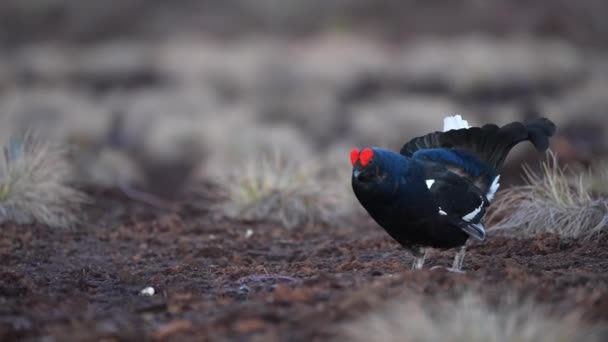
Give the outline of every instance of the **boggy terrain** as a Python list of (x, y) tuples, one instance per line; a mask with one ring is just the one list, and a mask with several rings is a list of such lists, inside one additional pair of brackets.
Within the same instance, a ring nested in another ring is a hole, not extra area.
[[(601, 324), (608, 322), (608, 240), (605, 236), (591, 242), (567, 239), (552, 234), (520, 239), (515, 231), (507, 235), (491, 232), (486, 243), (471, 243), (465, 262), (465, 274), (450, 273), (442, 269), (429, 270), (434, 265), (449, 266), (454, 251), (437, 251), (430, 257), (423, 271), (410, 271), (412, 257), (373, 223), (364, 218), (335, 227), (312, 227), (290, 230), (277, 226), (219, 218), (211, 209), (219, 199), (213, 187), (205, 186), (203, 190), (192, 191), (166, 211), (135, 203), (117, 191), (98, 189), (85, 190), (96, 202), (85, 210), (89, 221), (73, 229), (50, 229), (45, 226), (2, 224), (0, 242), (0, 340), (106, 340), (183, 340), (220, 340), (299, 341), (324, 340), (339, 335), (341, 324), (361, 316), (391, 298), (418, 298), (423, 302), (449, 300), (465, 292), (476, 292), (491, 302), (511, 292), (545, 305), (559, 318), (573, 312), (580, 313), (584, 323)], [(142, 296), (140, 291), (149, 285), (156, 290), (153, 296)]]

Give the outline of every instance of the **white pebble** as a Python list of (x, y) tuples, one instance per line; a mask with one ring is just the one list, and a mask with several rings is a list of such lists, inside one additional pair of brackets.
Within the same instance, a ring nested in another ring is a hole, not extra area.
[(155, 290), (154, 288), (149, 286), (150, 287), (146, 287), (140, 291), (140, 295), (145, 296), (153, 296), (155, 294)]
[(253, 234), (253, 230), (251, 229), (247, 229), (245, 234), (245, 238), (247, 239), (251, 237)]

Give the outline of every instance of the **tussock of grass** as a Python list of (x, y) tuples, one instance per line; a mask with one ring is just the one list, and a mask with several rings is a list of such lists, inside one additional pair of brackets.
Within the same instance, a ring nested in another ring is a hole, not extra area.
[(319, 166), (313, 161), (307, 160), (301, 163), (286, 158), (278, 152), (273, 155), (251, 160), (229, 178), (225, 183), (230, 199), (224, 206), (224, 211), (228, 216), (245, 220), (276, 222), (289, 229), (308, 225), (332, 223), (339, 217), (342, 211), (340, 204), (340, 196), (333, 191), (334, 186), (321, 178)]
[(584, 179), (588, 183), (591, 194), (597, 197), (608, 197), (608, 161), (604, 161), (597, 164), (592, 170)]
[(583, 173), (576, 174), (565, 168), (560, 168), (554, 154), (550, 154), (543, 164), (540, 172), (534, 172), (526, 167), (524, 171), (527, 185), (512, 187), (502, 192), (493, 204), (493, 209), (489, 215), (488, 220), (494, 222), (493, 229), (507, 229), (514, 228), (531, 235), (541, 233), (555, 233), (563, 236), (590, 239), (596, 237), (603, 232), (608, 224), (608, 198), (602, 197), (595, 197), (597, 176)]
[(68, 185), (71, 170), (65, 158), (65, 151), (58, 146), (42, 141), (31, 135), (27, 135), (20, 139), (13, 139), (1, 146), (3, 154), (0, 160), (0, 222), (12, 221), (21, 224), (37, 222), (53, 227), (68, 227), (78, 222), (75, 208), (86, 201), (86, 196)]
[(478, 296), (473, 294), (466, 294), (454, 302), (440, 304), (422, 303), (411, 301), (395, 302), (371, 312), (365, 316), (344, 325), (338, 340), (345, 341), (421, 342), (434, 341), (471, 342), (547, 342), (601, 341), (599, 328), (585, 326), (576, 315), (572, 315), (558, 319), (547, 315), (544, 309), (531, 302), (516, 301), (512, 298), (507, 299), (496, 308), (490, 306)]

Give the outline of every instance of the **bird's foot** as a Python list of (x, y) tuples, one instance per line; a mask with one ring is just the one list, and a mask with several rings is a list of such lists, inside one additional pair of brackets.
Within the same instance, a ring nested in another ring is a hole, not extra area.
[(463, 274), (467, 273), (463, 270), (458, 268), (450, 267), (438, 266), (434, 266), (430, 268), (430, 270), (434, 270), (441, 269), (451, 272), (459, 274)]
[(412, 266), (412, 270), (420, 270), (423, 268), (425, 260), (427, 256), (428, 252), (428, 250), (424, 249), (423, 250), (419, 250), (414, 253), (415, 260), (414, 261)]
[(416, 257), (411, 268), (413, 270), (420, 270), (423, 268), (424, 262), (424, 257)]

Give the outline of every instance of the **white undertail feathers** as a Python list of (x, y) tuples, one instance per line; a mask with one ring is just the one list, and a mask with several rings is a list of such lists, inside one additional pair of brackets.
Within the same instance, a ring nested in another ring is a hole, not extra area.
[(445, 118), (444, 119), (444, 125), (443, 132), (456, 129), (466, 128), (470, 128), (468, 121), (463, 119), (461, 115), (452, 115), (454, 116), (449, 116)]

